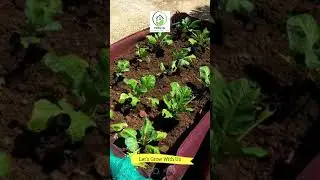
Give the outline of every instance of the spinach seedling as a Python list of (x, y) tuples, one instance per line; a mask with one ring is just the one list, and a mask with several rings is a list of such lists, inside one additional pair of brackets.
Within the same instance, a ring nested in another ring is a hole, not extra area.
[(195, 98), (193, 97), (191, 88), (187, 87), (188, 86), (181, 87), (178, 82), (174, 82), (170, 84), (171, 86), (171, 92), (163, 96), (163, 100), (167, 107), (167, 108), (162, 110), (162, 116), (164, 116), (164, 118), (175, 118), (178, 112), (184, 112), (193, 111), (193, 109), (186, 106)]
[(41, 99), (35, 103), (33, 108), (31, 120), (27, 124), (28, 129), (34, 132), (40, 132), (44, 130), (48, 127), (49, 123), (49, 119), (56, 116), (60, 114), (68, 114), (71, 120), (71, 123), (67, 130), (73, 142), (77, 142), (82, 140), (86, 133), (86, 129), (91, 126), (96, 126), (95, 122), (87, 115), (80, 111), (75, 111), (72, 105), (65, 100), (61, 100), (56, 104), (44, 99)]
[(123, 73), (126, 72), (130, 71), (130, 62), (127, 60), (120, 60), (117, 62), (116, 69), (116, 78), (118, 79), (122, 77), (123, 77)]
[(129, 98), (131, 101), (131, 103), (130, 103), (134, 108), (140, 100), (141, 95), (142, 95), (147, 92), (151, 89), (155, 87), (156, 81), (156, 77), (153, 75), (145, 75), (147, 76), (143, 76), (140, 80), (140, 82), (134, 79), (125, 79), (124, 82), (130, 87), (131, 91), (130, 93), (123, 93), (121, 94), (119, 99), (119, 103), (125, 103)]
[(136, 45), (137, 50), (136, 53), (136, 55), (140, 58), (138, 59), (141, 63), (144, 59), (145, 60), (148, 62), (150, 62), (150, 58), (148, 56), (148, 48), (146, 47), (142, 48), (144, 47), (138, 47), (140, 46)]
[(190, 66), (190, 63), (197, 57), (193, 54), (189, 55), (191, 51), (191, 48), (183, 48), (179, 50), (173, 50), (173, 61), (172, 63), (176, 65), (174, 66), (172, 66), (172, 70), (174, 70), (174, 71), (178, 68), (184, 67), (186, 66)]
[(162, 47), (166, 45), (170, 45), (174, 42), (173, 41), (171, 37), (168, 33), (158, 32), (160, 33), (156, 33), (152, 36), (153, 35), (147, 35), (146, 38), (147, 38), (150, 45), (154, 47)]
[(316, 68), (314, 69), (320, 68), (320, 27), (312, 15), (306, 14), (300, 14), (302, 15), (293, 16), (287, 20), (287, 30), (289, 42), (289, 46), (292, 51), (298, 55), (304, 55), (304, 61), (307, 68)]
[(186, 19), (182, 19), (182, 21), (176, 26), (179, 27), (181, 29), (182, 33), (187, 34), (189, 32), (193, 32), (191, 31), (195, 30), (199, 28), (199, 23), (201, 22), (200, 20), (196, 20), (192, 21), (189, 17), (184, 18)]
[(57, 21), (54, 19), (57, 14), (62, 13), (62, 1), (60, 0), (27, 0), (26, 3), (26, 8), (25, 13), (27, 17), (27, 21), (26, 32), (21, 39), (21, 44), (26, 48), (31, 44), (35, 44), (40, 43), (40, 35), (46, 32), (51, 31), (59, 31), (61, 28), (61, 24)]
[(190, 45), (194, 46), (198, 46), (202, 48), (204, 48), (208, 46), (210, 42), (210, 40), (209, 33), (210, 33), (206, 27), (203, 31), (197, 30), (193, 31), (191, 36), (192, 37), (187, 40), (189, 41)]
[(207, 66), (202, 66), (199, 68), (200, 78), (201, 80), (208, 88), (210, 84), (210, 68)]
[(222, 158), (227, 155), (252, 155), (258, 157), (266, 156), (268, 152), (262, 148), (256, 147), (244, 147), (240, 142), (242, 138), (264, 120), (271, 116), (274, 113), (266, 109), (260, 113), (257, 110), (257, 105), (260, 101), (261, 94), (260, 89), (252, 86), (248, 80), (244, 79), (240, 79), (229, 82), (226, 82), (221, 74), (215, 69), (213, 69), (210, 86), (212, 115), (211, 124), (212, 122), (211, 130), (211, 134), (213, 138), (211, 146), (216, 159)]
[(134, 152), (140, 152), (156, 154), (160, 154), (160, 150), (158, 146), (154, 146), (150, 144), (153, 142), (157, 142), (165, 139), (167, 135), (167, 133), (159, 131), (156, 131), (153, 126), (151, 121), (147, 118), (144, 119), (144, 124), (141, 128), (140, 130), (135, 130), (131, 128), (125, 128), (121, 131), (119, 132), (119, 136), (125, 139), (125, 143), (128, 150), (133, 153)]

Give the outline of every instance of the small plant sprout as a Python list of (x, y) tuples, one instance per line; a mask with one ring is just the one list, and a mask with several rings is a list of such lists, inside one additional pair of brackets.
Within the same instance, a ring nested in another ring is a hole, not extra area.
[(24, 35), (23, 33), (21, 40), (21, 44), (26, 48), (31, 44), (35, 44), (40, 43), (40, 39), (39, 35), (42, 33), (50, 31), (59, 31), (61, 28), (61, 24), (57, 21), (54, 19), (56, 15), (62, 12), (62, 4), (61, 0), (27, 0), (26, 3), (26, 8), (25, 13), (27, 17), (27, 22), (26, 31)]
[(126, 123), (118, 123), (110, 125), (110, 129), (114, 132), (119, 132), (128, 127), (128, 124)]
[(186, 106), (194, 99), (194, 96), (192, 94), (192, 90), (188, 87), (186, 86), (182, 87), (176, 82), (174, 82), (170, 84), (171, 86), (171, 92), (163, 96), (163, 100), (167, 107), (167, 109), (163, 109), (162, 112), (162, 116), (164, 116), (164, 118), (175, 118), (178, 112), (184, 112), (193, 111), (193, 109)]
[(182, 19), (182, 20), (178, 25), (179, 28), (181, 29), (182, 33), (187, 34), (185, 33), (192, 32), (194, 30), (198, 29), (199, 27), (199, 23), (202, 21), (198, 20), (193, 21), (188, 17), (184, 18), (186, 19)]
[(174, 42), (173, 41), (171, 37), (168, 33), (158, 32), (160, 33), (155, 33), (154, 36), (150, 35), (147, 35), (146, 38), (147, 38), (150, 45), (156, 47), (162, 47), (166, 45), (170, 45)]
[(193, 31), (191, 36), (192, 37), (188, 39), (188, 40), (190, 44), (190, 45), (194, 46), (198, 46), (202, 48), (203, 48), (207, 47), (210, 42), (210, 40), (209, 33), (210, 33), (206, 27), (203, 31), (197, 30)]
[(199, 69), (200, 74), (200, 78), (203, 83), (208, 87), (209, 87), (210, 83), (210, 68), (207, 66), (201, 66)]
[(197, 57), (193, 54), (189, 55), (190, 51), (191, 53), (191, 48), (183, 48), (179, 50), (174, 50), (173, 53), (173, 64), (175, 64), (175, 66), (172, 66), (171, 69), (175, 71), (178, 67), (179, 68), (187, 66), (190, 66), (190, 63)]
[(120, 60), (117, 62), (116, 69), (116, 77), (118, 78), (123, 77), (123, 73), (126, 72), (130, 71), (130, 62), (127, 60)]
[(152, 107), (154, 107), (154, 108), (158, 106), (159, 104), (159, 99), (155, 98), (148, 98), (151, 102)]
[(150, 62), (150, 58), (148, 56), (148, 48), (146, 47), (139, 47), (137, 44), (136, 47), (137, 48), (136, 55), (140, 58), (138, 59), (141, 63), (143, 60), (147, 60), (145, 61)]
[(110, 113), (109, 111), (110, 115), (110, 119), (114, 120), (115, 116), (115, 112), (114, 111), (110, 109)]
[(147, 76), (143, 76), (140, 80), (140, 82), (134, 79), (125, 79), (124, 82), (130, 87), (131, 91), (130, 93), (123, 93), (121, 94), (119, 99), (119, 103), (124, 103), (128, 100), (126, 99), (131, 99), (131, 103), (130, 103), (134, 108), (140, 100), (141, 95), (142, 95), (147, 92), (151, 89), (155, 87), (156, 81), (156, 77), (153, 75), (145, 75)]
[(135, 130), (131, 128), (124, 128), (120, 133), (119, 131), (119, 136), (125, 139), (125, 143), (127, 148), (129, 152), (133, 153), (136, 152), (140, 153), (141, 152), (155, 154), (160, 154), (160, 147), (151, 145), (152, 142), (157, 142), (162, 140), (166, 138), (167, 134), (167, 133), (159, 131), (156, 131), (153, 126), (151, 121), (147, 118), (144, 119), (144, 124), (141, 128), (140, 130)]

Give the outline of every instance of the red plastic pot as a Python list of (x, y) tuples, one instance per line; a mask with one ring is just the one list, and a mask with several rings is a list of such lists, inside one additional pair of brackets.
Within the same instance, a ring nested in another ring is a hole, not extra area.
[[(205, 115), (198, 123), (186, 138), (178, 149), (176, 155), (186, 157), (195, 157), (202, 143), (206, 136), (209, 132), (210, 124), (210, 112), (207, 112)], [(149, 33), (149, 28), (145, 28), (147, 29), (142, 30), (124, 38), (121, 40), (111, 45), (110, 50), (110, 57), (111, 63), (119, 58), (128, 54), (130, 49), (134, 47), (138, 42), (144, 40)], [(177, 180), (182, 179), (189, 167), (185, 165), (170, 165), (167, 169), (166, 173), (166, 177), (163, 179), (172, 180)], [(209, 157), (209, 152), (207, 157), (202, 161), (205, 163), (199, 165), (203, 166), (203, 172), (199, 172), (203, 178), (201, 179), (210, 179), (209, 173), (210, 165), (210, 161), (208, 161)], [(172, 23), (179, 21), (184, 18), (188, 16), (186, 13), (176, 13), (171, 19)], [(120, 157), (124, 157), (125, 155), (120, 149), (113, 144), (111, 144), (111, 148), (116, 155)], [(142, 175), (146, 176), (146, 172), (140, 171)], [(204, 23), (210, 23), (209, 21)]]

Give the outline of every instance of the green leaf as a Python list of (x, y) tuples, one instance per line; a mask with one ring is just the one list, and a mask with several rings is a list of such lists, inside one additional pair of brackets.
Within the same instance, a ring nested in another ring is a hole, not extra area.
[(159, 141), (163, 140), (167, 137), (167, 133), (160, 131), (156, 131), (156, 136), (155, 141)]
[(128, 125), (127, 123), (118, 123), (110, 125), (110, 127), (113, 131), (117, 132), (121, 131), (125, 128), (129, 126)]
[(201, 66), (199, 70), (200, 72), (200, 77), (202, 80), (206, 85), (207, 86), (211, 85), (210, 84), (210, 68), (207, 66)]
[(188, 40), (191, 45), (195, 45), (197, 42), (195, 39), (191, 38), (188, 39)]
[(245, 147), (243, 148), (242, 149), (242, 150), (245, 155), (254, 156), (260, 158), (262, 158), (268, 155), (268, 151), (262, 148), (258, 147)]
[(50, 118), (55, 116), (63, 112), (56, 104), (54, 104), (47, 100), (43, 99), (41, 99), (35, 103), (33, 108), (31, 120), (29, 121), (27, 125), (28, 129), (29, 129), (35, 132), (40, 132), (46, 129), (47, 127), (47, 123), (49, 119)]
[(159, 99), (155, 98), (149, 98), (147, 99), (151, 100), (152, 107), (157, 107), (155, 106), (159, 105)]
[(5, 153), (4, 152), (0, 152), (0, 163), (1, 161), (0, 168), (0, 177), (4, 177), (8, 176), (11, 170), (11, 157)]
[(153, 75), (146, 75), (148, 76), (143, 76), (141, 79), (141, 80), (142, 89), (145, 89), (145, 93), (146, 92), (151, 89), (155, 87), (156, 81), (156, 77)]
[(147, 118), (144, 119), (144, 124), (141, 129), (140, 131), (142, 144), (145, 145), (151, 140), (152, 140), (151, 138), (154, 131), (154, 129), (152, 125), (152, 122)]
[(60, 31), (62, 28), (62, 24), (61, 26), (60, 22), (56, 21), (57, 22), (53, 22), (44, 26), (44, 27), (37, 29), (37, 31), (53, 31), (51, 32), (56, 31)]
[(225, 10), (228, 12), (240, 12), (238, 13), (247, 12), (251, 12), (254, 8), (254, 6), (251, 1), (247, 0), (224, 0), (223, 2), (225, 6)]
[[(220, 83), (221, 87), (214, 86), (212, 90), (213, 108), (213, 116), (212, 121), (213, 126), (219, 127), (227, 134), (233, 134), (242, 133), (246, 131), (251, 125), (255, 123), (256, 105), (259, 99), (260, 95), (259, 89), (254, 88), (250, 86), (249, 82), (245, 79), (240, 79), (231, 82), (226, 85)], [(214, 89), (217, 88), (217, 90)]]
[(157, 39), (154, 37), (150, 35), (147, 35), (146, 38), (147, 38), (149, 43), (153, 45), (156, 45), (157, 43)]
[(300, 14), (302, 15), (297, 15), (292, 17), (287, 20), (287, 30), (289, 41), (289, 48), (296, 53), (305, 55), (305, 63), (308, 68), (319, 68), (320, 66), (320, 27), (315, 20), (312, 15), (308, 14)]
[(159, 147), (157, 147), (150, 145), (146, 145), (145, 149), (146, 153), (155, 154), (160, 154), (160, 150)]
[(124, 138), (126, 139), (130, 137), (132, 138), (136, 138), (137, 134), (136, 130), (131, 128), (126, 128), (124, 129), (119, 133), (120, 137)]
[(28, 45), (35, 44), (40, 44), (41, 40), (40, 38), (30, 36), (28, 37), (21, 37), (21, 44), (22, 44), (24, 48), (28, 48), (30, 46)]
[(136, 97), (132, 96), (131, 99), (131, 103), (130, 103), (133, 107), (137, 107), (136, 106), (140, 101), (140, 99)]
[(130, 62), (127, 60), (120, 60), (117, 62), (116, 71), (117, 73), (121, 73), (130, 71)]
[(134, 152), (138, 150), (139, 148), (138, 142), (137, 142), (136, 138), (130, 137), (129, 137), (125, 139), (125, 143), (127, 147), (130, 152)]
[(60, 57), (57, 56), (51, 53), (47, 53), (43, 58), (43, 63), (47, 66), (53, 71), (61, 74), (66, 78), (70, 80), (74, 89), (80, 89), (82, 82), (87, 71), (88, 66), (89, 66), (87, 62), (84, 60), (75, 55), (68, 55)]
[(133, 97), (129, 95), (131, 94), (121, 93), (119, 100), (119, 103), (123, 104), (127, 99)]
[(137, 93), (138, 89), (138, 81), (137, 81), (134, 79), (128, 79), (130, 80), (126, 79), (124, 81), (130, 88), (134, 93)]
[(115, 118), (115, 114), (113, 110), (110, 109), (110, 119), (114, 119)]
[(163, 109), (162, 112), (162, 116), (164, 116), (164, 118), (173, 118), (174, 117), (171, 112), (170, 113), (167, 109)]
[(160, 65), (160, 69), (163, 73), (164, 71), (165, 73), (166, 69), (163, 63), (161, 61)]

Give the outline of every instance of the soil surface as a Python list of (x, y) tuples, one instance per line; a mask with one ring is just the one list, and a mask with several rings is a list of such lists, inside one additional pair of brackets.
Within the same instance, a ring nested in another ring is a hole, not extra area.
[[(199, 79), (199, 67), (210, 64), (210, 49), (207, 48), (202, 51), (195, 50), (194, 53), (197, 57), (191, 64), (191, 66), (170, 75), (156, 75), (161, 72), (159, 66), (162, 61), (167, 66), (171, 65), (172, 59), (172, 51), (181, 49), (188, 46), (187, 41), (175, 38), (173, 45), (164, 48), (164, 56), (157, 57), (154, 51), (149, 51), (150, 62), (139, 62), (135, 54), (137, 49), (134, 47), (128, 51), (128, 54), (119, 59), (124, 59), (129, 60), (131, 66), (130, 71), (124, 73), (124, 77), (130, 79), (132, 78), (138, 80), (143, 76), (148, 75), (155, 75), (157, 79), (156, 87), (142, 96), (141, 101), (136, 108), (129, 108), (124, 105), (119, 104), (118, 101), (121, 93), (130, 91), (129, 87), (122, 81), (117, 83), (114, 76), (110, 76), (111, 93), (110, 106), (115, 111), (116, 117), (114, 121), (112, 120), (111, 124), (125, 121), (131, 127), (135, 129), (140, 129), (144, 122), (140, 112), (145, 112), (146, 114), (153, 123), (156, 130), (160, 130), (168, 133), (167, 137), (160, 143), (160, 148), (163, 153), (171, 154), (175, 154), (177, 149), (184, 139), (183, 137), (192, 129), (196, 123), (200, 121), (204, 114), (204, 113), (208, 111), (209, 91)], [(187, 106), (193, 108), (193, 112), (185, 113), (179, 113), (177, 119), (166, 119), (162, 117), (161, 112), (162, 108), (166, 108), (164, 103), (160, 103), (159, 108), (152, 108), (150, 100), (149, 102), (148, 97), (154, 97), (161, 100), (165, 94), (171, 90), (170, 83), (177, 82), (182, 86), (188, 86), (192, 89), (195, 99)], [(111, 74), (114, 74), (117, 61), (110, 63)], [(145, 40), (138, 43), (139, 47), (145, 47), (149, 44)], [(125, 150), (125, 144), (116, 142), (117, 145)], [(174, 33), (172, 37), (176, 37), (178, 33)]]
[(228, 158), (217, 165), (216, 169), (217, 175), (217, 179), (226, 180), (270, 180), (275, 179), (284, 180), (293, 180), (313, 157), (319, 152), (319, 145), (315, 142), (320, 138), (320, 134), (313, 129), (319, 128), (320, 107), (314, 83), (307, 80), (307, 74), (305, 70), (293, 64), (289, 64), (286, 59), (290, 58), (289, 53), (285, 25), (286, 20), (289, 15), (304, 12), (311, 13), (319, 22), (320, 18), (319, 14), (320, 10), (312, 1), (294, 0), (295, 1), (260, 0), (254, 0), (255, 11), (250, 18), (242, 19), (231, 15), (224, 17), (222, 25), (223, 29), (223, 45), (217, 45), (212, 48), (213, 65), (229, 80), (245, 77), (257, 82), (261, 86), (263, 94), (263, 102), (276, 109), (276, 113), (271, 117), (252, 131), (243, 141), (247, 146), (258, 146), (266, 148), (270, 153), (268, 157), (263, 159), (259, 159), (252, 157), (236, 157)]
[(33, 107), (33, 103), (42, 98), (47, 98), (51, 100), (59, 99), (71, 93), (52, 72), (42, 65), (39, 61), (47, 50), (53, 50), (57, 53), (62, 55), (73, 53), (91, 62), (95, 62), (95, 60), (108, 37), (106, 37), (108, 30), (109, 18), (107, 18), (108, 11), (106, 2), (100, 0), (82, 1), (64, 1), (64, 13), (60, 18), (63, 28), (60, 32), (50, 33), (43, 39), (48, 49), (43, 49), (36, 46), (28, 49), (27, 52), (10, 46), (10, 40), (23, 31), (26, 20), (24, 13), (25, 0), (1, 0), (0, 5), (0, 77), (2, 82), (0, 92), (0, 147), (1, 151), (5, 151), (13, 156), (12, 171), (8, 179), (16, 180), (20, 179), (29, 180), (39, 180), (50, 179), (54, 180), (75, 179), (103, 179), (107, 169), (106, 165), (108, 157), (109, 145), (109, 136), (104, 133), (108, 132), (105, 120), (101, 118), (97, 120), (98, 128), (93, 129), (89, 129), (84, 141), (72, 146), (64, 133), (54, 134), (47, 132), (36, 134), (26, 131), (26, 123), (29, 121)]

